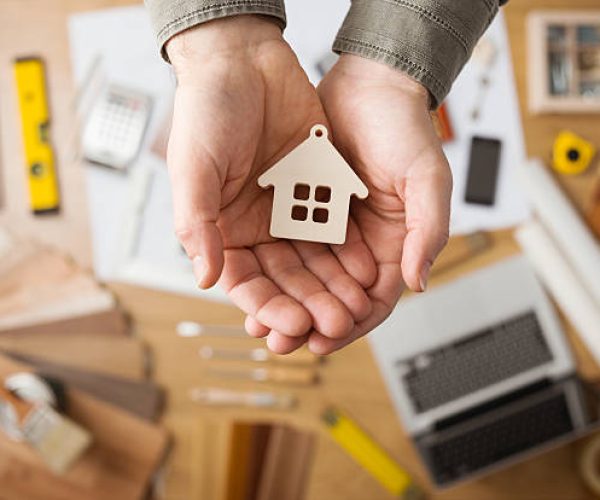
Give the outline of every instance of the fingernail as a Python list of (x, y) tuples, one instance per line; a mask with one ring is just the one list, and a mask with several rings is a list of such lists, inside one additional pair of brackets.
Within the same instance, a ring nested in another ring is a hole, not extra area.
[(425, 292), (427, 288), (427, 284), (431, 265), (432, 264), (426, 263), (422, 269), (420, 277), (420, 284), (421, 292)]
[(197, 283), (200, 284), (204, 278), (206, 272), (206, 268), (204, 263), (204, 259), (200, 256), (197, 256), (192, 259), (193, 270)]

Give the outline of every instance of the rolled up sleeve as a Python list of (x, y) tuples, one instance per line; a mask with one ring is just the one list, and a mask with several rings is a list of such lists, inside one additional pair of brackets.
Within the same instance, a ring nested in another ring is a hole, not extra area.
[(499, 7), (499, 0), (354, 0), (334, 43), (334, 50), (339, 53), (350, 53), (379, 61), (402, 71), (421, 83), (431, 92), (434, 107), (443, 101), (460, 71), (470, 56), (475, 45), (495, 16)]
[(168, 61), (168, 55), (164, 49), (167, 41), (175, 35), (198, 24), (225, 17), (242, 14), (253, 14), (270, 16), (283, 29), (286, 24), (286, 14), (283, 0), (145, 0), (163, 58)]

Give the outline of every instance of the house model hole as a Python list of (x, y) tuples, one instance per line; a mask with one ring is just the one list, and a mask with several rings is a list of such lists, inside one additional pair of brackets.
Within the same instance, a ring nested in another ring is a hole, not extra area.
[(306, 221), (308, 218), (308, 207), (296, 205), (292, 207), (292, 211), (291, 216), (293, 220), (298, 221)]
[(326, 209), (320, 208), (316, 208), (313, 212), (313, 221), (317, 223), (325, 224), (328, 222), (329, 218), (329, 211)]
[(294, 199), (299, 200), (308, 200), (310, 196), (310, 186), (306, 184), (300, 184), (300, 183), (295, 185), (294, 192)]
[(331, 188), (324, 186), (317, 186), (316, 190), (315, 191), (315, 201), (319, 202), (320, 203), (329, 203), (331, 200)]

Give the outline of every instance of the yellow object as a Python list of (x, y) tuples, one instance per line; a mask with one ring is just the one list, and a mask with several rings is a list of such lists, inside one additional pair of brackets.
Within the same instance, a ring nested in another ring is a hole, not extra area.
[(563, 174), (572, 175), (580, 174), (588, 168), (596, 152), (595, 147), (590, 143), (572, 132), (566, 131), (562, 131), (557, 137), (554, 144), (553, 157), (553, 166), (555, 170)]
[(398, 498), (406, 500), (414, 500), (424, 498), (423, 492), (414, 484), (409, 474), (402, 468), (354, 422), (337, 410), (329, 409), (323, 415), (323, 419), (327, 425), (329, 433), (338, 444), (356, 461), (384, 486), (388, 491)]
[(35, 214), (58, 211), (60, 203), (59, 193), (54, 162), (54, 156), (49, 137), (49, 111), (47, 99), (44, 64), (40, 58), (20, 58), (15, 61), (14, 67), (22, 127), (22, 133), (26, 164), (31, 209)]
[(588, 487), (595, 495), (600, 496), (600, 474), (598, 470), (598, 462), (600, 455), (600, 436), (597, 435), (589, 441), (587, 443), (580, 458), (579, 471), (580, 475)]

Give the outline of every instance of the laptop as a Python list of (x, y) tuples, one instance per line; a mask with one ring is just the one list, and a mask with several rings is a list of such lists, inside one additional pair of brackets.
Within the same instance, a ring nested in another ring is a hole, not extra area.
[(525, 257), (511, 258), (446, 285), (400, 301), (389, 319), (371, 334), (370, 342), (398, 414), (414, 441), (436, 485), (447, 486), (493, 469), (586, 429), (594, 418), (597, 403), (590, 409), (586, 390), (575, 375), (575, 363), (555, 312)]

